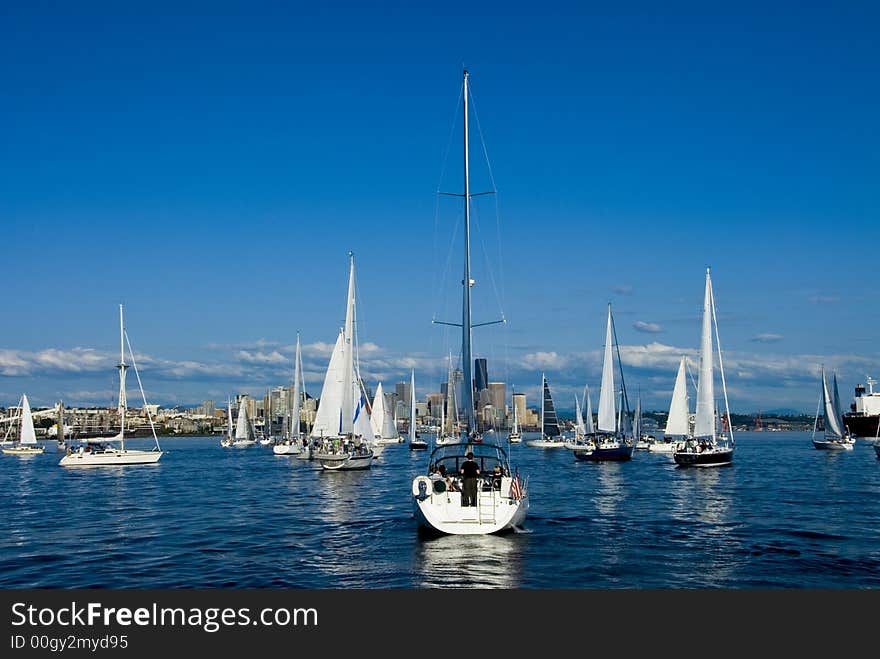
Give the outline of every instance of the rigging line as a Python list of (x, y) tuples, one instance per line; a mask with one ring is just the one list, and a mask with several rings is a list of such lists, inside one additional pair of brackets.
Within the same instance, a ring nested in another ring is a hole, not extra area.
[[(500, 215), (498, 200), (497, 189), (491, 164), (489, 157), (484, 135), (482, 130), (476, 106), (476, 102), (472, 92), (470, 98), (473, 108), (474, 116), (484, 158), (487, 168), (493, 193), (495, 197), (495, 207), (497, 239), (499, 267), (499, 275), (501, 279), (501, 297), (500, 305), (503, 309), (505, 302), (503, 258), (503, 254), (501, 238)], [(469, 90), (471, 86), (470, 81), (468, 81)]]
[(630, 411), (628, 397), (626, 390), (622, 366), (622, 362), (620, 354), (620, 350), (618, 338), (616, 332), (616, 324), (614, 320), (613, 313), (611, 316), (611, 322), (614, 341), (618, 359), (618, 369), (620, 373), (621, 383), (623, 394), (625, 409), (625, 413), (628, 415)]
[(479, 242), (482, 254), (486, 265), (486, 269), (502, 318), (504, 318), (504, 311), (502, 301), (498, 291), (498, 287), (491, 267), (482, 233), (480, 230), (479, 211), (476, 207), (472, 207), (473, 213), (474, 223), (479, 235)]
[[(459, 94), (450, 124), (450, 129), (446, 147), (442, 161), (440, 174), (439, 174), (435, 198), (434, 235), (433, 237), (435, 262), (435, 267), (433, 270), (435, 278), (440, 269), (439, 267), (439, 251), (438, 247), (439, 239), (439, 220), (440, 190), (444, 179), (455, 130), (457, 123), (457, 117), (462, 103), (463, 93), (463, 89), (459, 86)], [(437, 284), (435, 291), (439, 291), (441, 284)]]
[(157, 448), (161, 450), (156, 433), (152, 415), (149, 410), (141, 380), (139, 376), (139, 372), (137, 367), (135, 358), (127, 331), (123, 329), (123, 333), (130, 352), (133, 367), (142, 397), (144, 405), (144, 411), (146, 412)]
[(718, 331), (717, 319), (714, 296), (714, 289), (711, 285), (710, 279), (710, 297), (712, 312), (712, 316), (715, 332), (715, 340), (718, 352), (719, 366), (725, 403), (725, 407), (727, 418), (728, 431), (731, 443), (734, 443), (733, 423), (731, 418), (727, 392), (720, 342)]

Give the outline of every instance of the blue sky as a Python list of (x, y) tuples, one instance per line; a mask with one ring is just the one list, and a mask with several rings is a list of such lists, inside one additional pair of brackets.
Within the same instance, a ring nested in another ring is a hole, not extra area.
[(474, 202), (475, 322), (506, 315), (507, 325), (475, 330), (475, 355), (489, 358), (490, 378), (509, 381), (534, 404), (543, 369), (563, 410), (585, 383), (598, 390), (606, 303), (613, 304), (628, 386), (641, 391), (645, 408), (666, 409), (680, 355), (698, 346), (704, 268), (711, 265), (733, 410), (816, 409), (819, 364), (839, 370), (843, 400), (868, 373), (880, 378), (880, 292), (876, 283), (880, 168), (878, 8), (866, 4), (736, 3), (722, 9), (699, 3), (528, 3), (448, 3), (428, 9), (416, 3), (210, 3), (28, 3), (5, 3), (0, 11), (0, 201), (6, 310), (0, 330), (0, 403), (13, 403), (25, 390), (34, 404), (108, 402), (115, 396), (116, 305), (122, 302), (148, 395), (153, 401), (192, 403), (286, 383), (297, 330), (306, 346), (307, 386), (318, 396), (327, 358), (343, 316), (348, 250), (356, 254), (362, 372), (389, 388), (415, 368), (419, 395), (438, 389), (447, 352), (459, 339), (430, 321), (459, 319), (460, 202), (435, 193), (461, 189), (459, 91), (462, 65), (468, 67), (481, 132), (472, 133), (472, 190), (499, 190)]

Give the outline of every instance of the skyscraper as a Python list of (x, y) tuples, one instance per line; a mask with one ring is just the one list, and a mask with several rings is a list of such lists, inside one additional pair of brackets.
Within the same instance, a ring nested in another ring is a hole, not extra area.
[(478, 395), (483, 390), (488, 389), (487, 359), (483, 358), (478, 358), (474, 360), (475, 367), (474, 372), (475, 390)]

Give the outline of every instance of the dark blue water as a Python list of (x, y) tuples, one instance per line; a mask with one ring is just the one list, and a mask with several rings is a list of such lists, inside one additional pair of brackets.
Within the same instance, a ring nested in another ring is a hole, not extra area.
[(326, 473), (316, 463), (273, 455), (270, 448), (222, 449), (215, 438), (168, 439), (162, 443), (166, 453), (158, 465), (80, 470), (59, 468), (55, 448), (32, 458), (0, 456), (0, 588), (388, 588), (475, 587), (540, 588), (880, 588), (880, 462), (870, 444), (859, 441), (852, 453), (815, 451), (807, 433), (739, 433), (733, 466), (709, 469), (678, 469), (669, 456), (637, 451), (631, 463), (577, 462), (566, 449), (535, 449), (522, 444), (512, 446), (511, 460), (529, 479), (531, 509), (526, 523), (529, 533), (500, 536), (420, 538), (411, 514), (410, 482), (424, 467), (428, 453), (397, 445), (388, 447), (369, 471)]

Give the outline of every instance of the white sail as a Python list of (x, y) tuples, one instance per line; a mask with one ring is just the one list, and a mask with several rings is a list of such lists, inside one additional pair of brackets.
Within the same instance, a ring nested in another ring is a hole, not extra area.
[(586, 428), (582, 414), (581, 410), (580, 403), (577, 396), (575, 396), (576, 410), (576, 431), (578, 436), (582, 436), (586, 434)]
[(663, 433), (667, 436), (686, 436), (689, 431), (689, 420), (688, 399), (686, 387), (686, 357), (682, 356), (679, 366), (676, 378), (668, 416), (666, 428)]
[(381, 381), (377, 386), (372, 406), (371, 415), (371, 424), (374, 436), (378, 437), (382, 437), (386, 414), (385, 408), (384, 396)]
[(823, 398), (825, 418), (825, 436), (839, 439), (844, 437), (840, 416), (835, 408), (833, 393), (829, 390), (823, 366), (822, 373)]
[(641, 409), (640, 396), (637, 401), (633, 419), (632, 432), (633, 438), (637, 443), (641, 438), (641, 429), (642, 425), (641, 414)]
[(300, 340), (299, 334), (297, 334), (295, 353), (294, 376), (294, 382), (292, 394), (292, 402), (290, 414), (289, 433), (289, 438), (299, 437), (300, 433), (301, 388), (302, 384), (301, 376), (302, 368)]
[(247, 413), (246, 404), (246, 399), (244, 396), (241, 400), (239, 410), (236, 428), (235, 437), (237, 440), (244, 439), (250, 439), (250, 425)]
[(516, 434), (520, 432), (519, 429), (517, 413), (517, 407), (514, 400), (512, 401), (513, 413), (513, 421), (512, 432)]
[(36, 436), (31, 409), (26, 395), (23, 394), (22, 399), (21, 419), (20, 440), (21, 444), (36, 444)]
[(600, 392), (598, 414), (598, 431), (603, 432), (615, 432), (617, 428), (617, 423), (615, 407), (615, 386), (614, 382), (612, 330), (611, 307), (609, 303), (602, 377)]
[(372, 442), (375, 437), (368, 408), (366, 395), (361, 391), (359, 386), (356, 386), (356, 391), (353, 391), (354, 405), (352, 420), (352, 432), (355, 436), (359, 436)]
[(382, 427), (381, 436), (385, 439), (395, 439), (399, 437), (396, 424), (391, 407), (383, 393), (383, 408)]
[(694, 436), (699, 437), (716, 437), (715, 420), (714, 375), (712, 343), (712, 331), (711, 282), (710, 275), (707, 268), (704, 298), (699, 375), (697, 389), (697, 397)]
[(344, 333), (340, 331), (329, 362), (311, 434), (312, 437), (331, 436), (337, 436), (341, 431), (341, 421), (344, 374), (343, 363), (344, 359), (343, 350)]
[(227, 437), (232, 441), (234, 433), (233, 428), (233, 418), (231, 406), (231, 402), (232, 401), (228, 400), (227, 409)]
[(591, 435), (595, 433), (595, 428), (593, 418), (590, 394), (589, 393), (589, 387), (585, 387), (585, 432), (587, 435)]
[(414, 370), (411, 371), (411, 394), (410, 401), (411, 405), (410, 410), (410, 415), (409, 436), (411, 442), (417, 437), (416, 414), (416, 397), (414, 379)]

